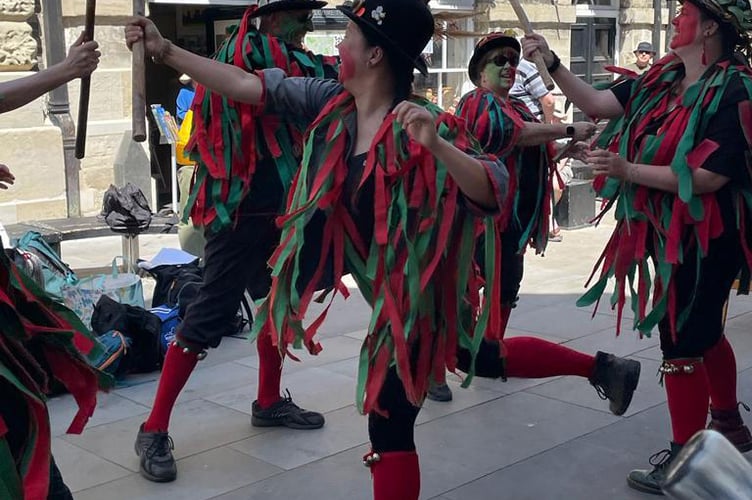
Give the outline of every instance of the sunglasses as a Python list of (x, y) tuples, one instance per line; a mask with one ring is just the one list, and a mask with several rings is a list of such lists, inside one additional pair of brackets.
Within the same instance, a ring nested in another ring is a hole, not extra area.
[(638, 54), (643, 55), (652, 55), (652, 52), (646, 51), (638, 51)]
[(504, 67), (508, 62), (512, 67), (516, 67), (519, 63), (519, 56), (508, 57), (502, 54), (498, 54), (491, 59), (487, 60), (489, 61), (485, 64), (492, 63), (499, 67)]
[(305, 24), (313, 20), (314, 14), (313, 16), (313, 12), (310, 12), (302, 14), (297, 18), (298, 23)]

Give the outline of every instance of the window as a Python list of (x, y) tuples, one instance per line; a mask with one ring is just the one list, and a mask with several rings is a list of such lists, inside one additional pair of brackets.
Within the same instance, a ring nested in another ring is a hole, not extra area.
[[(571, 56), (570, 68), (573, 73), (590, 84), (594, 84), (612, 81), (615, 76), (604, 68), (615, 63), (615, 49), (617, 25), (615, 17), (581, 17), (577, 16), (576, 23), (571, 26), (570, 52)], [(585, 119), (584, 115), (576, 108), (574, 114), (574, 120), (579, 121)]]
[[(459, 36), (451, 36), (447, 38), (434, 37), (425, 48), (423, 53), (429, 69), (428, 78), (416, 72), (414, 88), (416, 93), (427, 98), (447, 111), (454, 111), (454, 107), (465, 92), (474, 88), (467, 74), (467, 66), (473, 50), (474, 38)], [(463, 19), (444, 21), (444, 29), (451, 32), (471, 31), (472, 21), (467, 18)]]

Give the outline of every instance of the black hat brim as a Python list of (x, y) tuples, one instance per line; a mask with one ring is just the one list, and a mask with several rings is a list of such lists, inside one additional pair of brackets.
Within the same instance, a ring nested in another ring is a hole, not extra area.
[(421, 55), (414, 59), (407, 54), (385, 34), (371, 23), (358, 16), (348, 7), (342, 6), (335, 7), (362, 29), (368, 31), (379, 39), (380, 43), (388, 50), (390, 54), (394, 54), (401, 57), (405, 60), (410, 62), (423, 76), (428, 76), (428, 69), (424, 59)]
[(479, 63), (488, 52), (497, 48), (506, 46), (514, 49), (519, 53), (521, 53), (521, 47), (519, 42), (516, 38), (509, 36), (501, 36), (489, 41), (479, 48), (476, 48), (472, 56), (468, 65), (468, 74), (472, 82), (479, 87), (480, 73), (481, 68), (478, 68)]
[(311, 10), (320, 9), (327, 5), (327, 2), (323, 1), (297, 0), (282, 0), (263, 6), (257, 9), (250, 17), (253, 18), (281, 11), (298, 10)]

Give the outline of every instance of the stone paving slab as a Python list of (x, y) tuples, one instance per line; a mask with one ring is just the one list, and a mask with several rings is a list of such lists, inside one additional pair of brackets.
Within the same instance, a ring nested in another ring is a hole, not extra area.
[[(668, 445), (669, 428), (665, 397), (655, 375), (660, 356), (656, 338), (639, 340), (629, 327), (631, 311), (626, 310), (621, 337), (615, 337), (615, 317), (605, 296), (593, 321), (591, 309), (574, 307), (591, 267), (611, 232), (608, 220), (601, 227), (564, 232), (564, 243), (551, 244), (545, 258), (528, 254), (520, 302), (513, 314), (509, 335), (534, 335), (590, 353), (600, 350), (631, 356), (643, 363), (640, 385), (627, 417), (614, 417), (584, 379), (571, 377), (501, 381), (476, 378), (469, 390), (460, 389), (458, 376), (447, 375), (455, 396), (450, 404), (427, 402), (419, 417), (415, 436), (422, 461), (422, 500), (548, 499), (587, 500), (648, 498), (626, 488), (624, 477), (630, 468), (645, 466), (650, 455)], [(141, 499), (308, 500), (370, 500), (370, 475), (360, 462), (367, 450), (367, 419), (357, 414), (353, 402), (359, 348), (368, 320), (368, 307), (355, 291), (350, 300), (335, 299), (320, 335), (324, 350), (318, 357), (300, 353), (303, 363), (285, 362), (282, 383), (302, 406), (327, 412), (328, 424), (319, 431), (293, 431), (285, 429), (256, 429), (250, 426), (249, 406), (256, 393), (258, 358), (254, 346), (243, 339), (228, 338), (196, 369), (176, 407), (171, 425), (179, 471), (176, 483), (152, 484), (138, 476), (138, 462), (132, 448), (136, 432), (152, 404), (158, 373), (128, 378), (129, 386), (100, 397), (100, 405), (83, 436), (62, 435), (76, 408), (69, 396), (54, 398), (49, 403), (54, 436), (53, 446), (62, 471), (79, 500)], [(731, 297), (727, 335), (737, 351), (741, 398), (752, 402), (752, 298)], [(120, 254), (120, 240), (75, 242), (65, 255), (75, 255), (77, 264), (101, 265), (105, 256)], [(141, 256), (148, 258), (165, 245), (177, 245), (175, 235), (150, 235), (142, 238)], [(147, 295), (153, 284), (145, 281)]]

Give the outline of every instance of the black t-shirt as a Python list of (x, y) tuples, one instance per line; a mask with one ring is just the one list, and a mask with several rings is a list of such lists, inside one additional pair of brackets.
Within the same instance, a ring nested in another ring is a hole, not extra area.
[[(747, 93), (740, 77), (735, 74), (729, 82), (721, 99), (717, 111), (709, 122), (703, 138), (714, 141), (720, 146), (706, 159), (701, 168), (729, 178), (731, 180), (715, 193), (719, 206), (726, 231), (736, 230), (736, 215), (734, 207), (734, 188), (749, 187), (750, 180), (746, 165), (747, 143), (740, 121), (738, 104), (747, 98)], [(611, 90), (625, 110), (633, 88), (631, 81), (625, 81), (614, 86)], [(645, 132), (647, 134), (655, 134), (669, 116), (663, 115), (650, 124)]]
[[(720, 102), (718, 110), (708, 124), (704, 138), (715, 142), (720, 145), (705, 161), (701, 168), (730, 178), (732, 182), (746, 183), (748, 175), (746, 170), (745, 156), (748, 146), (740, 122), (738, 104), (747, 98), (747, 93), (743, 84), (738, 75), (733, 75)], [(632, 82), (628, 80), (615, 85), (611, 90), (624, 109), (631, 97), (632, 87)], [(665, 116), (650, 124), (646, 133), (653, 134), (664, 124)]]

